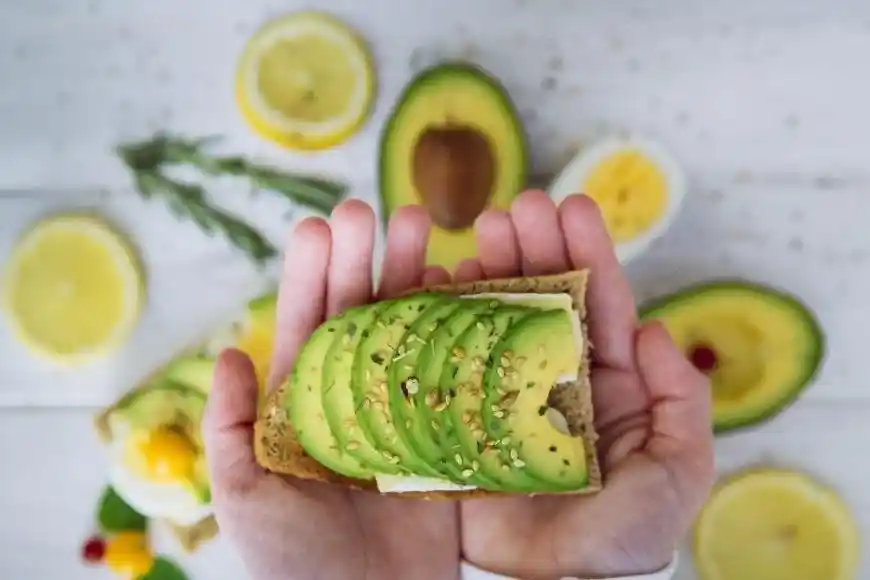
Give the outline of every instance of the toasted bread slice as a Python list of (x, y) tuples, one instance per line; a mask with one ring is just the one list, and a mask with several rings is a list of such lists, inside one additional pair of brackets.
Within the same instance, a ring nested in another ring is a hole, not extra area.
[[(168, 520), (159, 519), (170, 531), (185, 551), (190, 553), (195, 551), (202, 545), (206, 543), (218, 535), (218, 529), (217, 522), (214, 516), (209, 516), (189, 526), (181, 526)], [(120, 398), (113, 404), (100, 411), (94, 418), (94, 426), (101, 441), (107, 444), (112, 442), (114, 436), (112, 432), (109, 417), (112, 412), (117, 408), (120, 403), (137, 390), (147, 388), (150, 382), (146, 380)]]
[[(581, 270), (558, 275), (488, 280), (431, 287), (425, 290), (455, 295), (469, 295), (489, 293), (566, 294), (571, 295), (573, 308), (580, 318), (585, 346), (578, 380), (553, 390), (548, 402), (565, 416), (572, 436), (582, 438), (587, 456), (588, 486), (570, 493), (594, 493), (602, 488), (602, 478), (596, 450), (597, 436), (595, 431), (588, 363), (590, 345), (585, 320), (586, 316), (585, 297), (589, 271)], [(271, 472), (364, 490), (378, 492), (375, 482), (347, 478), (328, 469), (307, 454), (297, 440), (283, 406), (285, 385), (281, 385), (268, 395), (255, 424), (254, 433), (254, 447), (258, 463)], [(505, 492), (477, 489), (473, 490), (388, 493), (399, 497), (450, 500), (509, 495)], [(423, 289), (416, 289), (408, 293), (418, 292)]]

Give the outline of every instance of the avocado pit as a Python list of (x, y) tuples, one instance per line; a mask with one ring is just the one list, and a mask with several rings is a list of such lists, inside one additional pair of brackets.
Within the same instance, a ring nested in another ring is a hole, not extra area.
[(496, 166), (493, 150), (486, 136), (471, 126), (449, 122), (443, 125), (431, 126), (421, 133), (413, 152), (413, 176), (415, 186), (434, 223), (447, 230), (461, 230), (472, 226), (476, 218), (486, 206), (493, 191)]

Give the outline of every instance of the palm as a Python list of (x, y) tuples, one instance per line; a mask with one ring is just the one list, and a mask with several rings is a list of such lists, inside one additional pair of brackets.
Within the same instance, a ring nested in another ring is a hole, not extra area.
[(633, 298), (613, 253), (606, 231), (594, 203), (577, 197), (565, 201), (558, 210), (542, 192), (529, 192), (520, 197), (509, 214), (489, 212), (476, 225), (481, 258), (460, 264), (455, 276), (459, 279), (545, 274), (586, 267), (591, 269), (588, 297), (590, 333), (595, 355), (592, 380), (597, 432), (600, 436), (598, 449), (603, 465), (606, 488), (594, 496), (516, 498), (467, 501), (461, 505), (463, 555), (484, 568), (522, 576), (582, 574), (606, 576), (651, 571), (665, 565), (710, 486), (713, 476), (708, 391), (704, 380), (673, 347), (665, 333), (655, 326), (638, 331)]
[[(250, 361), (241, 353), (229, 351), (219, 361), (204, 430), (216, 513), (222, 534), (236, 545), (253, 576), (263, 580), (293, 578), (455, 578), (458, 573), (459, 549), (458, 510), (455, 504), (393, 499), (266, 473), (255, 463), (251, 446), (253, 421), (256, 415), (256, 379)], [(271, 370), (271, 384), (281, 381), (288, 373), (301, 345), (324, 318), (372, 299), (372, 251), (375, 223), (371, 209), (358, 201), (348, 201), (335, 210), (329, 225), (318, 219), (307, 220), (294, 231), (279, 291), (275, 346)], [(391, 221), (379, 297), (388, 297), (423, 283), (446, 282), (450, 277), (444, 270), (423, 268), (429, 223), (424, 212), (418, 208), (399, 211)]]

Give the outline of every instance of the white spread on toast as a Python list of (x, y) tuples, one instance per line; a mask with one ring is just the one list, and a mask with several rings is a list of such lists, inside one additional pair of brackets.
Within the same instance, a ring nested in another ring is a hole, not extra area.
[[(502, 302), (522, 304), (534, 307), (563, 308), (570, 316), (575, 344), (578, 355), (578, 359), (582, 359), (584, 350), (584, 342), (579, 314), (572, 307), (572, 297), (566, 293), (484, 293), (472, 295), (463, 295), (459, 298), (484, 299), (495, 299)], [(378, 489), (381, 493), (397, 493), (443, 491), (462, 491), (476, 489), (477, 486), (457, 484), (444, 479), (418, 476), (384, 475), (376, 475), (376, 481)], [(579, 377), (579, 371), (571, 375), (559, 376), (558, 383), (577, 381)], [(563, 426), (558, 422), (553, 426), (567, 433), (567, 423)], [(566, 422), (560, 413), (561, 422)]]
[(378, 490), (383, 493), (421, 492), (438, 491), (459, 491), (476, 489), (477, 486), (457, 484), (443, 479), (415, 476), (385, 475), (376, 475), (376, 481)]

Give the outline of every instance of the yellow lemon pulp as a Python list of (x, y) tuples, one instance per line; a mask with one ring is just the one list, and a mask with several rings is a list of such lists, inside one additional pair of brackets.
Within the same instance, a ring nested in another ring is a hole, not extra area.
[(704, 580), (742, 580), (753, 578), (768, 580), (846, 580), (854, 577), (859, 552), (857, 529), (848, 509), (834, 493), (802, 474), (779, 470), (758, 470), (743, 474), (724, 484), (714, 492), (698, 519), (695, 531), (695, 555), (699, 572)]
[(66, 362), (101, 353), (119, 344), (134, 327), (143, 297), (141, 272), (126, 241), (97, 218), (88, 216), (62, 216), (41, 222), (21, 240), (8, 263), (4, 278), (4, 301), (7, 312), (19, 338), (32, 349), (57, 361)]
[(136, 579), (147, 573), (152, 567), (154, 563), (154, 555), (148, 544), (147, 537), (143, 532), (119, 532), (108, 540), (104, 560), (107, 568), (114, 573), (126, 579)]
[(236, 347), (240, 350), (248, 355), (255, 369), (261, 390), (265, 387), (265, 383), (268, 377), (269, 366), (271, 358), (274, 342), (274, 325), (270, 325), (263, 323), (252, 322), (244, 335), (240, 337)]
[(648, 230), (664, 216), (668, 201), (667, 181), (661, 169), (648, 157), (638, 150), (625, 150), (613, 154), (600, 161), (587, 177), (580, 190), (595, 200), (601, 211), (611, 238), (617, 243), (630, 241)]
[(337, 111), (345, 111), (350, 104), (350, 99), (355, 89), (353, 85), (355, 79), (349, 63), (342, 56), (342, 48), (311, 33), (303, 36), (284, 40), (272, 46), (261, 56), (258, 80), (258, 88), (267, 104), (288, 118), (313, 123), (328, 122)]
[(177, 429), (165, 427), (149, 432), (143, 436), (132, 438), (128, 459), (130, 466), (137, 473), (149, 481), (156, 483), (172, 483), (185, 482), (192, 477), (195, 463), (198, 454), (196, 449), (189, 437)]
[(306, 11), (282, 17), (266, 24), (249, 41), (239, 62), (236, 81), (236, 99), (242, 116), (255, 132), (281, 145), (296, 149), (321, 149), (339, 144), (354, 134), (367, 118), (375, 89), (374, 74), (367, 48), (353, 31), (336, 18), (313, 11)]

